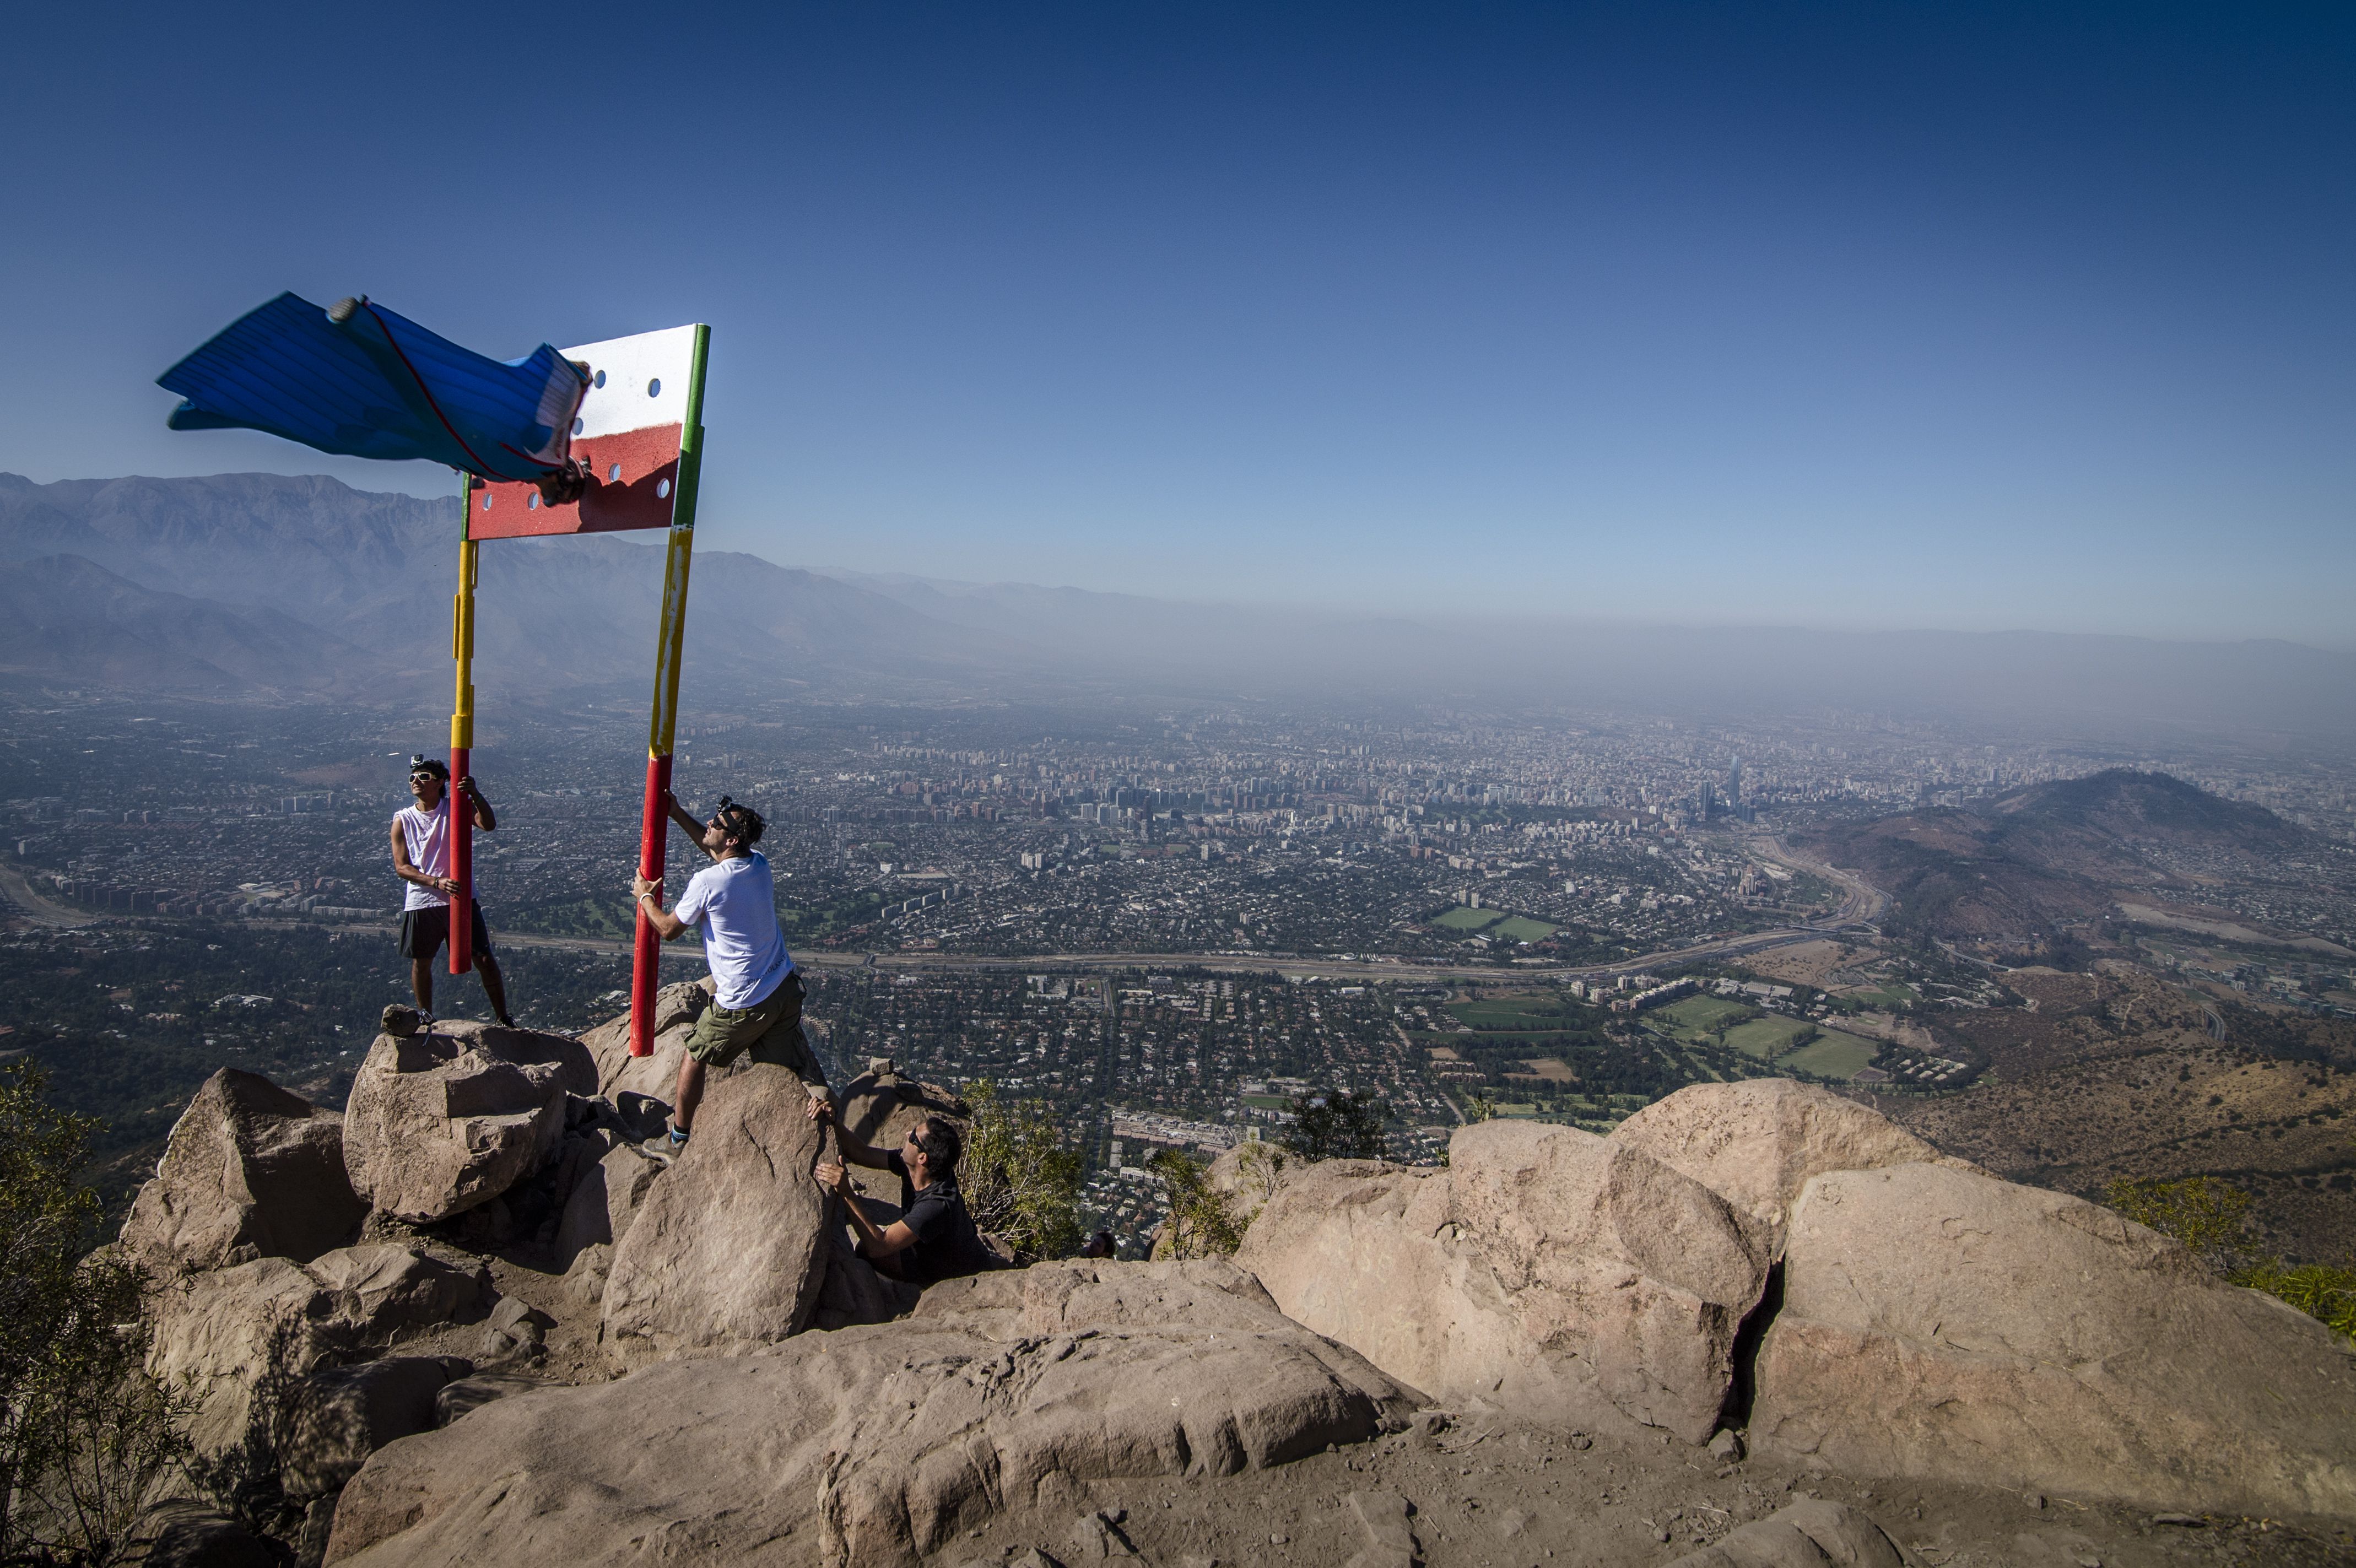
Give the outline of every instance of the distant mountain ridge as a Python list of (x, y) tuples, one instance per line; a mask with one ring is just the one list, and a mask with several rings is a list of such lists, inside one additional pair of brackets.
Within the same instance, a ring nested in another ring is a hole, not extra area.
[[(2356, 737), (2356, 656), (2269, 641), (2213, 645), (2048, 633), (1845, 632), (1433, 614), (1428, 618), (1176, 601), (1017, 582), (958, 583), (908, 574), (814, 573), (712, 549), (695, 559), (687, 661), (691, 688), (722, 702), (776, 689), (904, 697), (1096, 691), (1199, 699), (1441, 702), (1631, 710), (1733, 720), (1828, 708), (1962, 718), (2083, 741), (2239, 732)], [(150, 616), (96, 579), (52, 577), (44, 624), (112, 625), (155, 651), (185, 633), (185, 682), (421, 695), (446, 672), (448, 607), (455, 567), (456, 500), (367, 494), (328, 477), (251, 475), (36, 483), (0, 473), (0, 563), (75, 556), (134, 586), (213, 606), (220, 614), (191, 621), (192, 608)], [(503, 541), (483, 552), (477, 646), (485, 691), (637, 688), (648, 680), (661, 571), (647, 537)], [(0, 655), (0, 677), (154, 684), (138, 660), (106, 666), (47, 645)], [(1564, 583), (1567, 610), (1626, 615), (1667, 603), (1657, 581)], [(307, 627), (323, 639), (298, 656), (230, 656), (255, 611)]]
[[(86, 624), (155, 656), (96, 663), (56, 642), (17, 646), (0, 656), (0, 669), (21, 676), (174, 688), (418, 689), (428, 675), (446, 679), (450, 605), (457, 566), (456, 503), (359, 493), (329, 477), (243, 475), (167, 480), (70, 481), (45, 486), (0, 474), (0, 560), (14, 562), (22, 601), (38, 580), (45, 598), (26, 611), (52, 630)], [(702, 677), (729, 685), (961, 678), (1024, 663), (1023, 651), (1002, 638), (931, 621), (884, 597), (735, 552), (708, 551), (694, 560), (688, 660)], [(481, 553), (477, 646), (485, 689), (644, 685), (650, 678), (662, 573), (660, 551), (633, 535), (501, 542)], [(172, 596), (171, 607), (125, 594), (126, 588)], [(170, 671), (165, 647), (175, 645), (186, 668)]]
[(2256, 867), (2296, 852), (2337, 858), (2341, 847), (2260, 806), (2224, 799), (2168, 774), (2113, 768), (2081, 778), (2027, 786), (1969, 806), (1926, 809), (1815, 833), (1804, 842), (1836, 866), (1857, 870), (1892, 896), (1895, 906), (1889, 926), (1894, 932), (1916, 931), (1946, 941), (2031, 950), (2051, 947), (2064, 929), (2107, 912), (2122, 895), (2197, 891), (2169, 861), (2191, 853)]

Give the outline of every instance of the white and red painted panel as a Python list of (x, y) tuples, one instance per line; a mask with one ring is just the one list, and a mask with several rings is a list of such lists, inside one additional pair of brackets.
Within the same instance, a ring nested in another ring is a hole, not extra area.
[(688, 325), (562, 349), (565, 358), (589, 366), (591, 384), (578, 411), (570, 451), (598, 480), (577, 503), (549, 507), (530, 483), (491, 484), (471, 496), (468, 536), (474, 539), (668, 528), (672, 520), (697, 328)]

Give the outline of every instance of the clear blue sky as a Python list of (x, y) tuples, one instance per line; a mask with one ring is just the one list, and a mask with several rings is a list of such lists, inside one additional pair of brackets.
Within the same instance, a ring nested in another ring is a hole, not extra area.
[(466, 345), (502, 356), (702, 318), (714, 324), (706, 521), (713, 539), (791, 563), (1372, 608), (1860, 625), (2024, 626), (2356, 643), (2347, 606), (2356, 539), (2356, 8), (2209, 5), (1151, 5), (20, 7), (0, 69), (0, 466), (38, 478), (269, 469), (440, 494), (446, 475), (328, 460), (255, 434), (168, 434), (155, 374), (220, 325), (284, 287), (321, 301), (364, 291)]

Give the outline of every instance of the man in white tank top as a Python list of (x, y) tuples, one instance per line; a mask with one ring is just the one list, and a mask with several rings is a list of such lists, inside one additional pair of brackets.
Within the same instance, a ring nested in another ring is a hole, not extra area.
[[(391, 825), (390, 842), (395, 872), (406, 885), (399, 950), (411, 960), (411, 980), (419, 1009), (432, 1019), (434, 959), (448, 934), (450, 897), (458, 888), (449, 870), (450, 805), (447, 766), (437, 759), (413, 758), (409, 781), (417, 804), (398, 813)], [(478, 899), (471, 901), (474, 966), (498, 1022), (514, 1028)], [(477, 828), (487, 833), (496, 828), (496, 815), (469, 775), (458, 781), (457, 793), (466, 800)]]

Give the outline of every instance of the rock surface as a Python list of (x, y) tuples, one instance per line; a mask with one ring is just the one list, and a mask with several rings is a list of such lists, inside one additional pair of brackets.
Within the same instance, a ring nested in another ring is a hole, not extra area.
[(197, 1401), (189, 1434), (199, 1454), (216, 1453), (243, 1445), (252, 1425), (257, 1388), (269, 1413), (294, 1381), (436, 1320), (471, 1308), (477, 1296), (473, 1278), (398, 1247), (356, 1247), (324, 1255), (309, 1269), (274, 1257), (182, 1277), (153, 1294), (149, 1308), (154, 1335), (148, 1367), (161, 1381), (186, 1387)]
[(436, 1025), (433, 1034), (378, 1036), (354, 1081), (346, 1115), (344, 1155), (352, 1189), (378, 1209), (414, 1223), (439, 1221), (495, 1200), (547, 1159), (564, 1132), (566, 1094), (593, 1094), (598, 1086), (595, 1062), (583, 1043), (562, 1036), (464, 1022)]
[(1249, 1230), (1236, 1262), (1258, 1277), (1285, 1315), (1355, 1348), (1391, 1375), (1443, 1399), (1484, 1401), (1530, 1419), (1557, 1424), (1596, 1423), (1616, 1413), (1699, 1444), (1710, 1436), (1733, 1385), (1733, 1345), (1742, 1319), (1762, 1296), (1768, 1261), (1762, 1238), (1707, 1189), (1643, 1152), (1576, 1129), (1497, 1119), (1458, 1131), (1444, 1171), (1405, 1170), (1364, 1161), (1328, 1161), (1289, 1174)]
[(584, 1169), (570, 1193), (559, 1223), (554, 1244), (558, 1264), (568, 1270), (584, 1249), (600, 1244), (612, 1245), (626, 1233), (647, 1195), (667, 1167), (661, 1157), (631, 1142), (619, 1142), (593, 1166)]
[(506, 1568), (636, 1563), (653, 1553), (739, 1562), (764, 1548), (781, 1560), (908, 1568), (1006, 1508), (1036, 1506), (1044, 1491), (1107, 1477), (1235, 1474), (1368, 1438), (1402, 1421), (1408, 1397), (1357, 1357), (1297, 1328), (1249, 1335), (1172, 1327), (995, 1340), (962, 1328), (911, 1322), (803, 1336), (755, 1355), (660, 1363), (613, 1384), (555, 1391), (483, 1407), (450, 1427), (380, 1450), (343, 1492), (327, 1561), (387, 1564), (496, 1560)]
[(1610, 1134), (1612, 1144), (1640, 1149), (1719, 1195), (1738, 1213), (1762, 1227), (1780, 1255), (1788, 1209), (1809, 1179), (1829, 1171), (1868, 1169), (1908, 1163), (1950, 1163), (1972, 1170), (1964, 1161), (1946, 1162), (1936, 1150), (1870, 1109), (1820, 1088), (1783, 1078), (1691, 1085), (1634, 1113)]
[(394, 1440), (434, 1427), (438, 1395), (445, 1386), (473, 1371), (465, 1361), (449, 1358), (392, 1357), (352, 1367), (327, 1370), (309, 1376), (294, 1390), (279, 1418), (276, 1440), (284, 1490), (297, 1499), (322, 1497), (341, 1488), (375, 1450)]
[(1837, 1564), (1843, 1568), (1903, 1568), (1905, 1559), (1896, 1546), (1871, 1519), (1856, 1509), (1826, 1500), (1811, 1499), (1790, 1505), (1765, 1518), (1738, 1528), (1709, 1547), (1677, 1559), (1671, 1568), (1815, 1568), (1821, 1564)]
[(597, 1079), (594, 1091), (630, 1115), (633, 1106), (625, 1101), (656, 1101), (668, 1109), (673, 1095), (688, 1035), (713, 996), (709, 976), (661, 987), (656, 996), (653, 1048), (649, 1055), (639, 1059), (629, 1055), (630, 1019), (627, 1012), (582, 1034), (581, 1042), (592, 1054)]
[(305, 1262), (349, 1240), (368, 1211), (347, 1179), (342, 1146), (342, 1115), (318, 1107), (252, 1073), (225, 1068), (206, 1081), (173, 1129), (155, 1177), (141, 1187), (121, 1234), (126, 1253), (157, 1273), (220, 1268), (270, 1256)]
[(280, 1568), (281, 1559), (272, 1546), (229, 1515), (198, 1501), (172, 1498), (144, 1508), (134, 1525), (125, 1560), (146, 1568)]
[(811, 1176), (822, 1147), (822, 1125), (807, 1115), (809, 1101), (799, 1080), (783, 1066), (751, 1061), (712, 1080), (696, 1118), (693, 1138), (653, 1187), (615, 1251), (602, 1296), (606, 1353), (622, 1366), (693, 1351), (757, 1347), (798, 1333), (808, 1323), (825, 1279), (830, 1217), (840, 1225), (834, 1200)]
[(2356, 1505), (2356, 1358), (2324, 1327), (2276, 1299), (2221, 1283), (2178, 1244), (2093, 1203), (1959, 1169), (1917, 1164), (1821, 1176), (1809, 1182), (1792, 1211), (1782, 1308), (1761, 1348), (1751, 1440), (1762, 1452), (1813, 1456), (1856, 1475), (1929, 1476), (2127, 1499), (2158, 1508), (2351, 1515)]
[(1300, 1327), (1283, 1315), (1258, 1279), (1226, 1258), (1128, 1263), (1067, 1260), (943, 1281), (926, 1289), (911, 1317), (917, 1322), (952, 1324), (1002, 1340), (1104, 1329), (1178, 1326), (1209, 1331), (1282, 1333)]

